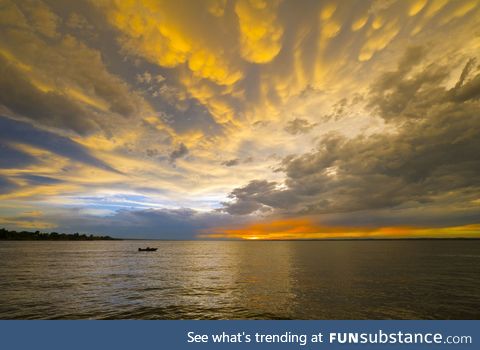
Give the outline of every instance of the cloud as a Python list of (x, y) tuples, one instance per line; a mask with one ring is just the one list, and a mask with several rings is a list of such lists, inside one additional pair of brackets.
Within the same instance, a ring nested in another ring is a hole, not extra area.
[(17, 185), (6, 178), (0, 176), (0, 195), (8, 193), (17, 188)]
[[(381, 117), (387, 121), (402, 118), (424, 118), (418, 112), (417, 107), (422, 107), (425, 111), (429, 107), (426, 103), (438, 104), (442, 102), (437, 100), (444, 94), (444, 89), (437, 86), (441, 83), (448, 77), (449, 71), (444, 67), (440, 65), (431, 65), (412, 78), (407, 77), (417, 62), (421, 54), (419, 49), (408, 49), (406, 54), (395, 71), (385, 73), (377, 80), (375, 85), (371, 89), (370, 105)], [(417, 96), (422, 94), (422, 99)]]
[(0, 57), (0, 65), (2, 66), (0, 74), (0, 103), (7, 107), (14, 113), (37, 121), (41, 124), (49, 126), (64, 127), (75, 131), (80, 134), (84, 134), (94, 130), (97, 126), (94, 121), (88, 118), (86, 110), (63, 94), (51, 91), (44, 92), (38, 89), (28, 81), (28, 78), (12, 65)]
[(414, 16), (418, 14), (419, 12), (423, 10), (428, 1), (429, 0), (416, 0), (411, 3), (408, 13), (409, 16)]
[(122, 209), (111, 215), (94, 215), (76, 208), (72, 208), (43, 213), (39, 219), (37, 214), (24, 212), (17, 216), (0, 218), (0, 224), (16, 229), (21, 228), (55, 229), (56, 231), (69, 233), (84, 232), (104, 235), (106, 234), (121, 238), (137, 238), (150, 239), (154, 238), (171, 239), (195, 239), (202, 229), (218, 225), (230, 225), (243, 222), (228, 215), (215, 212), (199, 212), (188, 208), (168, 209), (154, 209), (134, 210)]
[[(88, 149), (66, 137), (56, 135), (54, 133), (38, 129), (25, 122), (21, 122), (0, 116), (0, 137), (3, 142), (8, 142), (12, 144), (21, 144), (30, 145), (40, 149), (43, 149), (78, 162), (83, 163), (109, 171), (113, 172), (117, 172), (114, 168), (92, 155)], [(26, 167), (27, 162), (36, 163), (37, 159), (11, 146), (6, 146), (8, 154), (13, 152), (12, 157), (15, 156), (16, 161), (22, 161), (24, 164), (17, 164), (16, 167)], [(16, 166), (13, 159), (7, 162), (11, 166)]]
[(390, 21), (384, 25), (379, 23), (377, 28), (373, 28), (379, 30), (372, 31), (370, 35), (362, 47), (359, 53), (358, 58), (359, 61), (367, 61), (371, 59), (373, 55), (382, 50), (399, 34), (400, 30), (400, 26), (397, 21)]
[[(316, 226), (343, 225), (349, 219), (364, 227), (369, 219), (389, 228), (391, 222), (434, 223), (435, 219), (452, 226), (474, 221), (476, 184), (471, 179), (476, 166), (474, 133), (478, 131), (474, 116), (478, 103), (479, 83), (477, 62), (472, 59), (478, 53), (478, 4), (474, 1), (364, 1), (353, 4), (339, 1), (314, 2), (234, 0), (176, 1), (133, 1), (105, 0), (81, 2), (19, 1), (0, 0), (0, 116), (2, 141), (0, 146), (1, 216), (11, 218), (21, 205), (52, 212), (55, 208), (77, 206), (84, 212), (111, 216), (120, 209), (192, 208), (198, 212), (222, 208), (226, 213), (214, 212), (234, 220), (285, 218), (309, 215), (325, 219)], [(401, 57), (407, 42), (413, 46)], [(44, 222), (56, 222), (54, 214)]]
[(476, 100), (480, 98), (480, 75), (478, 74), (473, 78), (468, 81), (466, 81), (471, 72), (476, 61), (476, 59), (472, 58), (465, 64), (464, 70), (463, 68), (460, 78), (453, 89), (450, 92), (453, 99), (457, 102), (462, 102), (472, 100)]
[(181, 158), (187, 155), (189, 151), (187, 147), (182, 143), (176, 148), (176, 149), (171, 152), (169, 156), (170, 162), (174, 163), (178, 158)]
[(257, 0), (238, 0), (235, 5), (235, 12), (238, 17), (240, 31), (241, 53), (246, 60), (255, 63), (268, 63), (277, 56), (282, 47), (282, 41), (283, 29), (277, 18), (276, 12), (280, 1), (275, 0), (271, 1)]
[(302, 134), (308, 133), (310, 131), (318, 124), (316, 123), (312, 123), (307, 120), (308, 119), (299, 118), (295, 118), (287, 123), (287, 125), (284, 130), (293, 135)]
[(115, 119), (121, 125), (121, 119), (144, 113), (149, 107), (136, 93), (130, 90), (128, 84), (109, 72), (99, 51), (93, 49), (77, 38), (60, 30), (61, 19), (43, 2), (20, 1), (15, 3), (7, 0), (3, 0), (0, 16), (9, 18), (8, 22), (2, 24), (2, 41), (0, 45), (0, 59), (2, 72), (0, 82), (0, 104), (7, 108), (12, 116), (19, 118), (28, 118), (38, 126), (55, 127), (62, 130), (73, 131), (82, 135), (100, 132), (112, 131)]
[(243, 164), (247, 164), (253, 162), (253, 156), (252, 158), (251, 156), (244, 159), (236, 158), (225, 161), (224, 160), (221, 164), (227, 167), (231, 167), (236, 166)]
[[(385, 62), (392, 62), (419, 21), (423, 21), (415, 41), (424, 42), (422, 30), (434, 30), (427, 33), (433, 42), (438, 42), (448, 29), (438, 24), (436, 16), (446, 12), (441, 6), (429, 19), (421, 17), (435, 5), (396, 1), (383, 2), (367, 1), (353, 6), (339, 2), (315, 3), (296, 3), (277, 1), (208, 1), (205, 5), (183, 1), (171, 2), (141, 1), (105, 1), (94, 2), (94, 7), (107, 19), (122, 48), (122, 53), (142, 66), (140, 77), (146, 65), (165, 77), (165, 84), (156, 90), (149, 100), (167, 99), (178, 110), (172, 110), (171, 127), (181, 135), (186, 129), (205, 134), (215, 133), (215, 138), (208, 137), (191, 139), (185, 137), (176, 141), (185, 143), (192, 153), (208, 141), (231, 153), (230, 158), (239, 158), (236, 152), (247, 138), (256, 138), (255, 142), (261, 143), (258, 131), (251, 127), (254, 122), (259, 121), (285, 124), (292, 114), (306, 116), (312, 123), (323, 121), (318, 115), (331, 108), (332, 102), (340, 100), (351, 92), (360, 91), (372, 73), (379, 70)], [(459, 22), (453, 25), (462, 38), (473, 23), (469, 17), (459, 31)], [(271, 145), (276, 133), (262, 135), (263, 143)], [(357, 63), (359, 55), (365, 60)], [(315, 93), (305, 94), (310, 88)], [(210, 158), (216, 153), (210, 149)], [(310, 113), (300, 113), (307, 108)], [(461, 47), (471, 47), (466, 43)]]
[(35, 230), (50, 229), (55, 227), (54, 223), (43, 218), (43, 211), (34, 210), (32, 211), (22, 212), (20, 215), (7, 217), (0, 217), (0, 226), (3, 225), (8, 227), (12, 227), (18, 229), (31, 229)]
[[(204, 8), (199, 4), (185, 3), (181, 2), (176, 5), (154, 1), (135, 2), (113, 1), (104, 1), (97, 4), (106, 12), (109, 22), (123, 34), (120, 39), (123, 46), (127, 51), (140, 56), (163, 67), (176, 67), (186, 62), (191, 72), (197, 77), (209, 79), (221, 85), (229, 85), (241, 78), (241, 72), (235, 68), (235, 62), (229, 62), (228, 56), (222, 54), (222, 50), (215, 51), (219, 44), (203, 35), (214, 34), (205, 32), (208, 28), (204, 26), (194, 11), (190, 11), (188, 7), (194, 7), (200, 12), (208, 12), (208, 8)], [(217, 21), (209, 15), (206, 19), (212, 27), (217, 27), (221, 22), (221, 18)], [(220, 7), (212, 6), (213, 12), (218, 16)], [(222, 31), (216, 31), (217, 36)]]
[(28, 174), (19, 176), (22, 179), (27, 181), (29, 186), (30, 185), (35, 185), (39, 184), (41, 185), (45, 184), (48, 185), (52, 185), (57, 184), (62, 182), (61, 180), (46, 176), (35, 175), (31, 175)]
[(265, 207), (265, 205), (261, 202), (265, 202), (265, 198), (268, 198), (270, 194), (274, 192), (276, 187), (276, 183), (262, 180), (252, 180), (247, 186), (233, 190), (228, 197), (237, 199), (234, 203), (223, 203), (227, 206), (223, 209), (230, 214), (237, 215), (243, 215), (252, 213)]
[(95, 41), (98, 37), (95, 26), (90, 23), (84, 16), (78, 13), (74, 12), (70, 14), (70, 15), (66, 21), (65, 24), (68, 29), (82, 36)]
[[(112, 186), (121, 179), (125, 179), (125, 175), (103, 160), (92, 154), (90, 150), (66, 137), (47, 131), (36, 128), (30, 124), (3, 117), (0, 117), (0, 150), (2, 155), (0, 162), (0, 177), (5, 179), (6, 183), (0, 196), (5, 203), (9, 203), (9, 200), (19, 200), (26, 203), (34, 199), (40, 207), (44, 203), (59, 201), (59, 197), (83, 191), (94, 191), (100, 184)], [(14, 208), (20, 205), (15, 203)]]
[[(320, 215), (395, 208), (400, 209), (420, 207), (444, 207), (443, 214), (447, 216), (453, 206), (466, 213), (477, 205), (475, 201), (480, 188), (477, 174), (480, 169), (480, 141), (477, 136), (480, 131), (480, 124), (477, 117), (480, 106), (478, 87), (479, 72), (461, 75), (459, 82), (452, 89), (444, 85), (453, 68), (433, 63), (423, 63), (421, 68), (412, 74), (412, 67), (420, 63), (417, 49), (409, 49), (396, 70), (382, 74), (372, 85), (370, 91), (368, 109), (396, 127), (390, 131), (368, 136), (362, 135), (350, 139), (334, 133), (322, 138), (315, 151), (298, 156), (288, 157), (283, 160), (282, 167), (286, 177), (283, 184), (255, 180), (231, 192), (232, 201), (225, 204), (225, 210), (230, 213), (243, 215), (252, 213), (260, 208), (269, 209), (278, 215)], [(472, 62), (467, 60), (466, 67), (470, 67)]]
[[(28, 166), (28, 165), (36, 162), (36, 159), (32, 156), (25, 153), (7, 144), (3, 138), (0, 142), (0, 155), (1, 153), (0, 162), (0, 168), (20, 168)], [(0, 126), (1, 124), (1, 116), (0, 118)]]
[(56, 227), (55, 223), (40, 220), (36, 219), (31, 220), (29, 217), (25, 219), (21, 217), (5, 218), (1, 217), (0, 220), (0, 225), (5, 225), (3, 226), (9, 227), (18, 228), (22, 230), (48, 230)]
[(58, 29), (60, 18), (50, 10), (46, 4), (40, 1), (35, 1), (31, 2), (25, 1), (23, 2), (19, 2), (19, 4), (28, 21), (33, 28), (42, 35), (51, 39), (58, 36)]
[(240, 164), (240, 159), (236, 158), (234, 159), (233, 159), (226, 161), (222, 162), (221, 164), (226, 166), (229, 167), (235, 166), (239, 164)]

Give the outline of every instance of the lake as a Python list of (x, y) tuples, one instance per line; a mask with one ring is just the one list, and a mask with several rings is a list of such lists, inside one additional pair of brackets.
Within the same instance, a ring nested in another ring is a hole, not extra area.
[[(480, 319), (480, 241), (450, 241), (194, 241), (164, 241), (22, 242), (0, 242), (0, 319)], [(158, 247), (157, 252), (138, 252), (138, 247)]]

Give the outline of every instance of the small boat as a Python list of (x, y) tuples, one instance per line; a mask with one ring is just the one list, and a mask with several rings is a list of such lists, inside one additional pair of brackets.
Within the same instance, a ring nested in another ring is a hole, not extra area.
[(145, 251), (146, 252), (150, 252), (157, 251), (158, 248), (155, 248), (148, 247), (144, 248), (138, 248), (138, 251), (141, 252)]

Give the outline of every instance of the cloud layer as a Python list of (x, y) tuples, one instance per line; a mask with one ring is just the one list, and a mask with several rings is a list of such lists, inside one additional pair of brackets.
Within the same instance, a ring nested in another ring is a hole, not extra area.
[(448, 215), (452, 210), (469, 212), (478, 209), (478, 196), (480, 185), (477, 174), (480, 170), (480, 141), (477, 136), (480, 132), (478, 113), (480, 109), (480, 74), (472, 69), (473, 58), (467, 61), (458, 79), (450, 89), (441, 85), (452, 75), (451, 68), (433, 63), (428, 64), (413, 72), (416, 65), (421, 63), (421, 48), (409, 48), (395, 70), (384, 73), (373, 83), (366, 97), (368, 110), (382, 118), (391, 126), (391, 131), (350, 138), (333, 133), (328, 134), (319, 141), (314, 151), (298, 156), (283, 158), (281, 171), (285, 172), (286, 178), (282, 184), (260, 180), (252, 181), (246, 186), (233, 190), (229, 196), (234, 200), (225, 204), (224, 210), (232, 214), (249, 214), (259, 210), (270, 211), (285, 215), (304, 215), (342, 213), (390, 208), (409, 208), (438, 206), (444, 209), (443, 215)]
[(456, 227), (478, 223), (479, 121), (479, 2), (471, 0), (345, 1), (238, 0), (166, 1), (54, 1), (0, 0), (0, 224), (13, 228), (60, 228), (78, 231), (74, 226), (109, 234), (171, 238), (174, 231), (182, 238), (210, 235), (208, 229), (220, 238), (221, 230), (254, 230), (256, 226), (287, 222), (307, 232), (357, 226), (353, 232), (406, 225)]

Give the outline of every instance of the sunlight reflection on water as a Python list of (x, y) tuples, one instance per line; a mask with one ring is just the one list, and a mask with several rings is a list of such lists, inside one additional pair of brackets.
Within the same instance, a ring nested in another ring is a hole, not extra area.
[[(480, 255), (480, 241), (390, 241), (266, 242), (258, 241), (236, 242), (164, 241), (107, 241), (101, 242), (0, 242), (0, 319), (54, 318), (73, 319), (313, 319), (453, 319), (478, 319), (480, 315), (480, 265), (474, 262)], [(154, 246), (159, 248), (157, 252), (137, 252), (139, 246)]]

